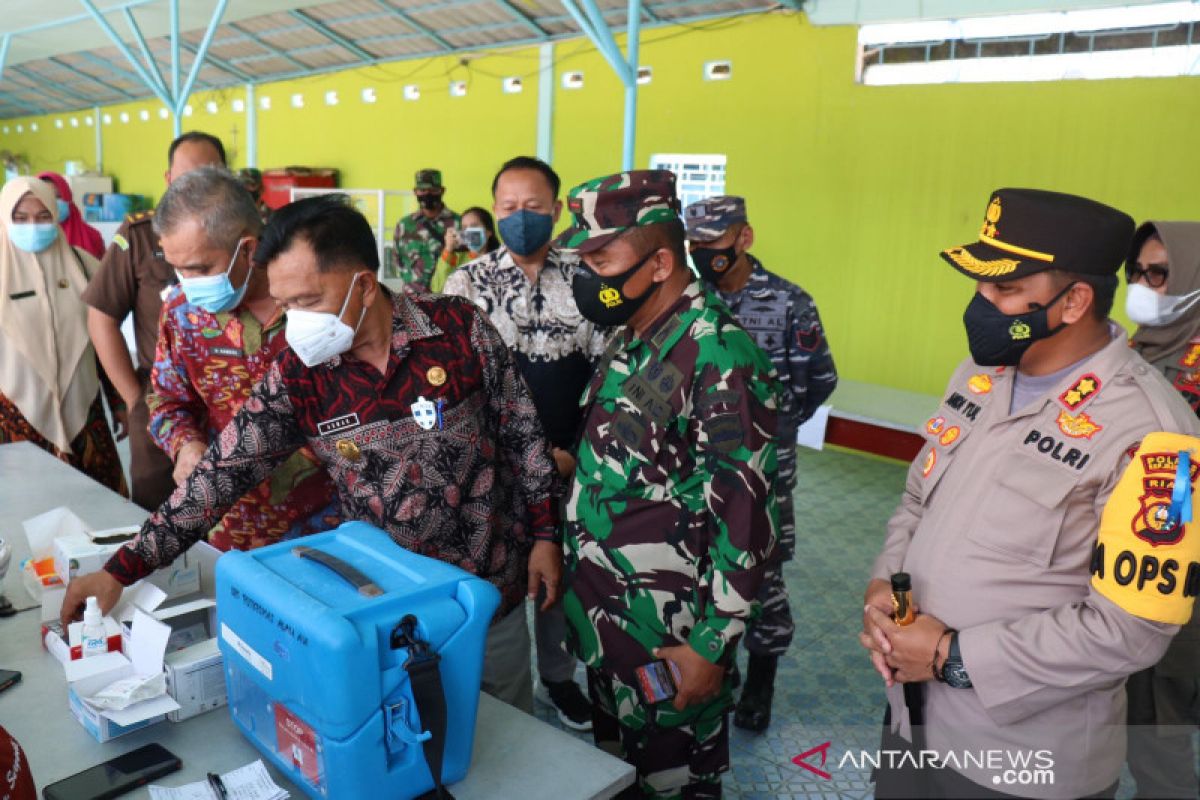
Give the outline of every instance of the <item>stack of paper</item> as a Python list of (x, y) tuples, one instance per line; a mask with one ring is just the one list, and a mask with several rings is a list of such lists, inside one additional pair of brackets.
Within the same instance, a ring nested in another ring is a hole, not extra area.
[[(274, 783), (262, 760), (258, 760), (246, 766), (220, 776), (225, 788), (228, 800), (284, 800), (289, 797), (289, 793)], [(208, 782), (202, 781), (178, 787), (164, 787), (151, 784), (149, 791), (151, 800), (216, 800), (214, 792)]]

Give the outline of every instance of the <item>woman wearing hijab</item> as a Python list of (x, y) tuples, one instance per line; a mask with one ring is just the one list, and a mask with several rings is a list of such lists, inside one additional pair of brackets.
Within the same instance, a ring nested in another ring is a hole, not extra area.
[(59, 226), (54, 192), (50, 183), (27, 176), (11, 179), (0, 191), (0, 444), (29, 440), (111, 489), (126, 495), (124, 476), (113, 439), (103, 415), (97, 361), (86, 330), (86, 307), (80, 297), (97, 262), (93, 257), (70, 246)]
[(103, 257), (105, 245), (100, 232), (85, 222), (78, 208), (73, 201), (73, 195), (69, 185), (64, 177), (55, 172), (47, 171), (39, 174), (37, 177), (53, 185), (57, 199), (56, 203), (59, 222), (70, 245), (81, 249), (98, 259)]
[[(1127, 286), (1126, 313), (1137, 326), (1130, 343), (1149, 363), (1162, 372), (1183, 395), (1193, 409), (1200, 415), (1200, 222), (1149, 222), (1138, 228), (1126, 267)], [(1137, 798), (1197, 797), (1199, 787), (1191, 737), (1200, 720), (1200, 618), (1194, 614), (1192, 620), (1181, 628), (1158, 665), (1130, 676), (1127, 682), (1128, 764), (1137, 784)], [(1200, 455), (1192, 454), (1194, 465)]]
[(1130, 343), (1149, 362), (1163, 373), (1182, 394), (1192, 408), (1200, 415), (1200, 222), (1151, 222), (1143, 223), (1136, 233), (1131, 256), (1127, 263), (1126, 272), (1129, 289), (1126, 302), (1127, 315), (1138, 325)]

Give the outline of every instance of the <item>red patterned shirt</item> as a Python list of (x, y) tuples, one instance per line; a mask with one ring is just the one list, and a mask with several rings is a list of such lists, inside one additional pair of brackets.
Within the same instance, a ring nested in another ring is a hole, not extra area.
[(388, 293), (393, 311), (391, 351), (385, 372), (352, 357), (337, 358), (310, 369), (289, 350), (284, 351), (208, 451), (186, 484), (146, 524), (138, 536), (111, 559), (105, 568), (125, 585), (168, 563), (189, 547), (246, 488), (262, 481), (274, 466), (307, 442), (337, 485), (343, 518), (367, 522), (387, 531), (398, 544), (412, 551), (451, 563), (492, 582), (502, 591), (501, 614), (514, 607), (524, 598), (528, 554), (534, 539), (556, 539), (551, 490), (554, 465), (536, 410), (508, 349), (481, 311), (462, 298)]
[[(287, 348), (282, 313), (264, 325), (246, 309), (212, 314), (188, 302), (178, 285), (168, 295), (161, 314), (158, 342), (148, 398), (151, 437), (174, 460), (182, 446), (197, 441), (207, 446), (234, 417), (277, 356)], [(312, 451), (303, 447), (237, 500), (208, 534), (209, 543), (222, 550), (250, 550), (286, 538), (324, 531), (339, 523), (332, 483)]]

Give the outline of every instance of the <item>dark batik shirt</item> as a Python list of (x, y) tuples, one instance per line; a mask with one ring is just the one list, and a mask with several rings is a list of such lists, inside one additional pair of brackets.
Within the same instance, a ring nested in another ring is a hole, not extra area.
[(202, 536), (247, 489), (262, 481), (276, 465), (307, 443), (328, 471), (338, 491), (343, 519), (364, 521), (387, 531), (397, 543), (413, 552), (446, 561), (492, 582), (502, 593), (502, 613), (520, 603), (525, 594), (528, 551), (535, 539), (554, 540), (556, 522), (550, 498), (554, 465), (534, 407), (507, 348), (480, 310), (460, 298), (406, 294), (387, 295), (393, 307), (393, 336), (385, 374), (352, 357), (339, 357), (310, 369), (289, 349), (283, 353), (212, 445), (186, 484), (146, 523), (139, 535), (108, 562), (106, 569), (125, 585), (170, 562)]
[(466, 297), (483, 309), (506, 343), (513, 351), (519, 368), (531, 391), (546, 433), (553, 445), (568, 450), (573, 450), (580, 418), (579, 399), (605, 346), (607, 332), (585, 319), (579, 311), (572, 292), (572, 278), (579, 258), (551, 247), (536, 281), (530, 282), (507, 248), (503, 247), (468, 264), (450, 276), (444, 288), (445, 293)]

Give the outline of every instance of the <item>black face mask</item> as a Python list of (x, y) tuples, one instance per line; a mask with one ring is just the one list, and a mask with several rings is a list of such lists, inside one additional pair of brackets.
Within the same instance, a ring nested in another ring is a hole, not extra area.
[(734, 245), (724, 249), (706, 248), (694, 248), (690, 254), (697, 270), (702, 278), (709, 283), (716, 284), (733, 268), (739, 257)]
[(623, 294), (623, 288), (629, 279), (640, 270), (658, 250), (654, 250), (644, 256), (631, 267), (619, 275), (608, 277), (601, 276), (581, 261), (577, 266), (572, 281), (572, 290), (577, 306), (584, 317), (594, 323), (605, 327), (623, 325), (662, 285), (649, 287), (639, 298), (629, 298)]
[(1048, 309), (1066, 294), (1074, 284), (1069, 284), (1045, 305), (1030, 311), (1013, 315), (1005, 314), (978, 291), (969, 304), (963, 317), (972, 359), (981, 366), (1017, 366), (1027, 349), (1036, 342), (1049, 337), (1066, 327), (1065, 322), (1052, 329), (1048, 325)]
[(433, 210), (439, 208), (441, 204), (441, 196), (436, 194), (425, 194), (421, 195), (417, 195), (417, 199), (421, 207), (428, 210)]

